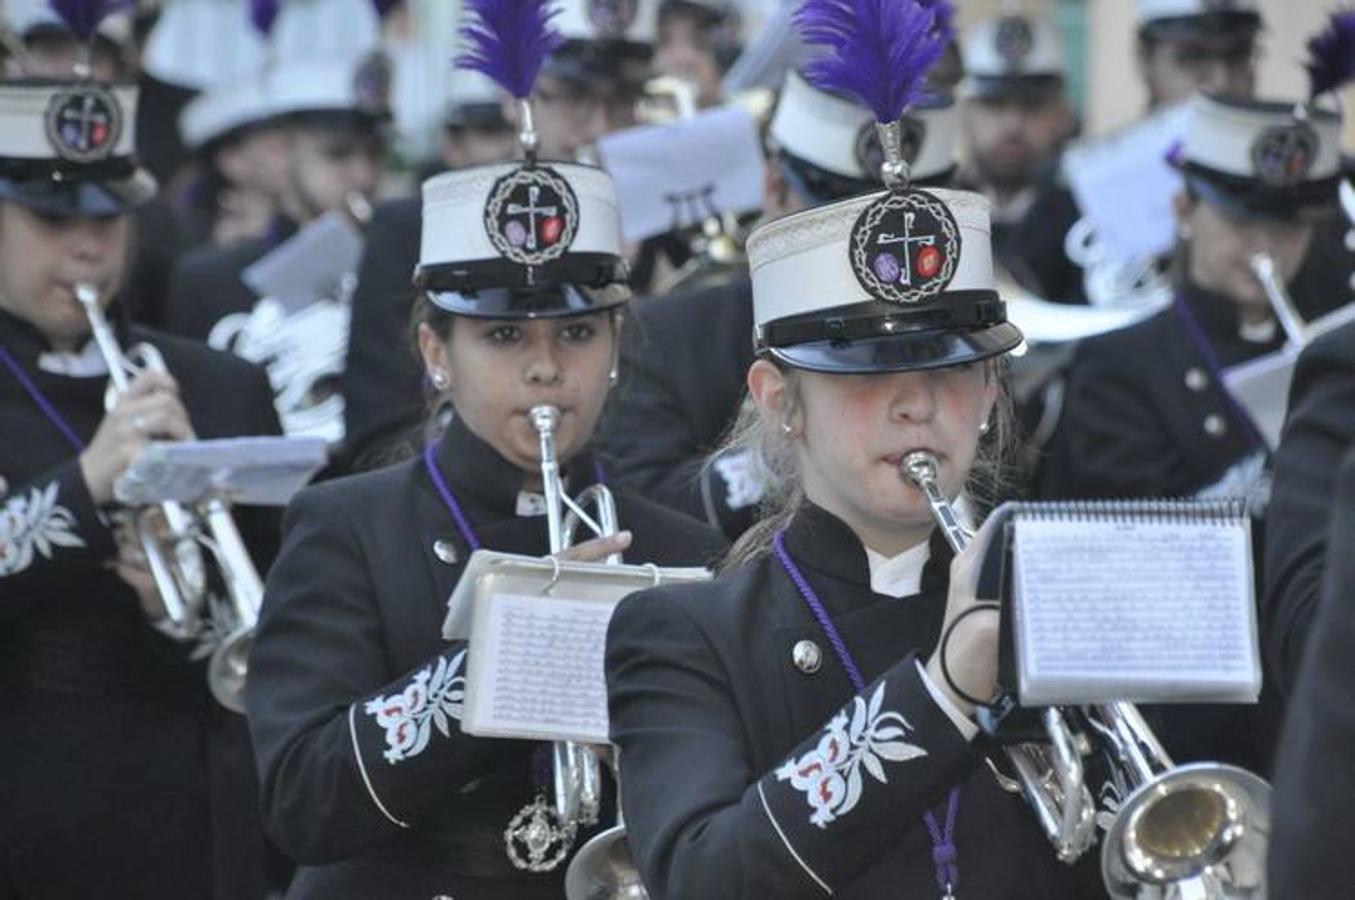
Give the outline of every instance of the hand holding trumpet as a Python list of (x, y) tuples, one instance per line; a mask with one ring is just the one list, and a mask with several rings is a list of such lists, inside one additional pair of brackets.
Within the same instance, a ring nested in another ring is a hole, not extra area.
[(187, 440), (193, 436), (188, 414), (179, 396), (177, 383), (166, 372), (142, 371), (132, 378), (127, 391), (103, 420), (90, 443), (79, 457), (82, 473), (93, 500), (100, 505), (113, 502), (113, 484), (152, 439)]

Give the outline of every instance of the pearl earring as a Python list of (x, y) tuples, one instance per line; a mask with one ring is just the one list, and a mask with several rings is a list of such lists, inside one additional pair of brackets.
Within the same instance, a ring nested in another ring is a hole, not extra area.
[(986, 420), (981, 423), (978, 430), (980, 435), (986, 435), (990, 429), (990, 422)]
[(435, 369), (431, 374), (431, 380), (435, 388), (440, 391), (446, 389), (448, 384), (448, 376), (446, 372), (440, 369)]
[(788, 422), (782, 422), (780, 426), (783, 433), (787, 435), (792, 434), (793, 430), (793, 426)]

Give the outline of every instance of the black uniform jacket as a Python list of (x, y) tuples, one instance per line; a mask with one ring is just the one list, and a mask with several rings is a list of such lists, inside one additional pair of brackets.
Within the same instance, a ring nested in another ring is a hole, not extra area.
[(1016, 282), (1040, 298), (1059, 303), (1086, 303), (1084, 273), (1081, 267), (1068, 258), (1065, 247), (1067, 233), (1080, 217), (1080, 211), (1069, 189), (1054, 179), (1045, 177), (1034, 185), (1028, 205), (1019, 217), (1008, 219), (995, 216), (991, 227), (995, 262), (1010, 273)]
[[(0, 731), (10, 737), (0, 747), (0, 895), (6, 896), (6, 865), (21, 897), (74, 896), (207, 897), (262, 897), (264, 875), (262, 830), (249, 796), (256, 788), (243, 719), (218, 707), (207, 693), (203, 664), (186, 662), (191, 646), (173, 642), (148, 626), (132, 590), (105, 564), (116, 555), (110, 529), (86, 487), (75, 451), (6, 367), (0, 369), (0, 584)], [(162, 351), (199, 437), (278, 433), (266, 375), (248, 363), (178, 338), (133, 328), (120, 334), (124, 346), (145, 339)], [(0, 311), (0, 342), (83, 441), (89, 443), (103, 418), (106, 376), (72, 377), (45, 372), (37, 361), (50, 346), (29, 324)], [(276, 511), (236, 508), (236, 520), (262, 572), (277, 547)]]
[(411, 278), (418, 261), (421, 233), (421, 199), (417, 196), (387, 201), (377, 205), (366, 230), (366, 240), (359, 264), (353, 297), (346, 367), (339, 380), (345, 400), (346, 459), (360, 469), (365, 461), (417, 425), (425, 407), (420, 399), (424, 373), (412, 345), (410, 322), (414, 291)]
[(1347, 452), (1334, 486), (1335, 509), (1327, 535), (1327, 568), (1323, 578), (1320, 603), (1313, 616), (1312, 637), (1295, 684), (1276, 766), (1273, 830), (1270, 858), (1270, 896), (1278, 898), (1348, 898), (1355, 883), (1355, 811), (1350, 803), (1355, 791), (1355, 707), (1350, 700), (1355, 678), (1355, 602), (1355, 553), (1355, 452)]
[(642, 300), (635, 304), (621, 358), (621, 380), (614, 392), (600, 432), (599, 446), (608, 458), (609, 471), (644, 495), (712, 523), (734, 538), (751, 523), (759, 493), (755, 484), (740, 476), (745, 470), (735, 459), (704, 468), (708, 457), (737, 417), (748, 368), (753, 360), (753, 316), (751, 282), (743, 276), (732, 282), (699, 290)]
[[(786, 547), (828, 610), (868, 686), (858, 695), (805, 602), (774, 556), (766, 556), (704, 585), (666, 587), (631, 595), (619, 606), (609, 629), (607, 660), (612, 737), (620, 756), (625, 816), (632, 849), (654, 900), (778, 897), (940, 897), (925, 812), (933, 808), (941, 826), (949, 789), (962, 786), (954, 835), (961, 898), (1076, 898), (1102, 896), (1087, 876), (1095, 858), (1072, 870), (1059, 862), (1022, 798), (1001, 791), (976, 750), (931, 696), (917, 666), (937, 643), (945, 602), (950, 552), (935, 537), (919, 594), (899, 599), (871, 593), (865, 550), (844, 523), (815, 506), (801, 509), (786, 532)], [(822, 649), (821, 667), (808, 674), (792, 663), (792, 648), (808, 639)]]
[[(514, 870), (505, 853), (503, 834), (510, 819), (535, 796), (536, 743), (472, 738), (458, 731), (466, 645), (440, 638), (447, 602), (470, 553), (422, 461), (418, 459), (315, 486), (299, 495), (285, 516), (283, 548), (268, 581), (263, 614), (251, 657), (248, 700), (249, 720), (261, 771), (263, 809), (270, 832), (283, 849), (303, 866), (288, 896), (302, 898), (426, 898), (443, 893), (460, 899), (560, 897), (564, 866), (544, 876)], [(548, 553), (546, 522), (514, 515), (523, 476), (460, 423), (452, 423), (436, 452), (440, 469), (484, 548), (535, 555)], [(635, 533), (627, 560), (687, 565), (708, 564), (721, 547), (719, 537), (696, 521), (622, 494), (618, 498), (620, 522)], [(577, 456), (568, 469), (584, 473), (591, 480), (592, 462)]]
[(260, 298), (241, 278), (243, 271), (274, 249), (296, 231), (296, 224), (278, 217), (264, 235), (244, 239), (224, 245), (207, 245), (189, 251), (179, 258), (172, 273), (163, 312), (164, 328), (170, 332), (199, 340), (206, 340), (213, 327), (226, 316), (251, 310)]
[(1288, 417), (1282, 439), (1275, 453), (1272, 498), (1267, 515), (1265, 550), (1265, 587), (1262, 618), (1268, 660), (1283, 689), (1291, 687), (1316, 614), (1327, 553), (1327, 539), (1339, 459), (1355, 438), (1355, 322), (1316, 339), (1301, 355), (1291, 387)]
[[(1190, 495), (1219, 482), (1232, 466), (1265, 450), (1228, 403), (1225, 394), (1187, 334), (1179, 310), (1171, 306), (1141, 323), (1083, 342), (1074, 360), (1066, 404), (1058, 433), (1042, 470), (1039, 492), (1043, 498), (1161, 497)], [(1273, 340), (1255, 343), (1241, 338), (1235, 303), (1226, 297), (1186, 284), (1178, 296), (1199, 324), (1222, 367), (1227, 368), (1281, 348), (1284, 336), (1277, 327)], [(1335, 308), (1346, 296), (1295, 295), (1300, 314), (1309, 319)]]

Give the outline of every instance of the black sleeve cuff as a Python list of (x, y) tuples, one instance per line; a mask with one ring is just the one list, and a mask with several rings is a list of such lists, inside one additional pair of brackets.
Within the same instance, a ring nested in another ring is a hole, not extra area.
[(112, 536), (89, 492), (77, 457), (16, 488), (0, 500), (0, 577), (20, 575), (45, 562), (64, 561), (76, 553), (100, 559), (109, 557), (115, 552)]
[(756, 788), (766, 815), (790, 856), (827, 894), (846, 883), (910, 828), (921, 827), (920, 817), (965, 778), (975, 759), (969, 745), (928, 691), (913, 657), (908, 657), (851, 700), (827, 724), (793, 751), (784, 763), (760, 779)]
[(464, 700), (466, 644), (459, 641), (420, 667), (374, 693), (351, 704), (347, 712), (349, 734), (356, 765), (370, 799), (385, 818), (402, 827), (410, 827), (416, 811), (426, 808), (430, 785), (451, 785), (460, 771), (465, 781), (475, 769), (473, 761), (498, 743), (465, 735), (460, 728)]

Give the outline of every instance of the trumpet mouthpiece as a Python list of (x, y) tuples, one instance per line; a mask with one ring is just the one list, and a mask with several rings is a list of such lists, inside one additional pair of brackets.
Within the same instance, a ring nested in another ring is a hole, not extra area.
[(901, 461), (899, 466), (901, 474), (908, 480), (919, 487), (936, 480), (938, 469), (938, 461), (935, 455), (925, 450), (916, 450), (905, 455)]
[(98, 301), (98, 290), (92, 285), (88, 283), (76, 283), (73, 288), (73, 292), (77, 301), (84, 307), (92, 307), (97, 305)]
[(560, 418), (560, 413), (557, 407), (543, 404), (533, 407), (529, 411), (529, 418), (538, 432), (553, 432), (557, 426)]

